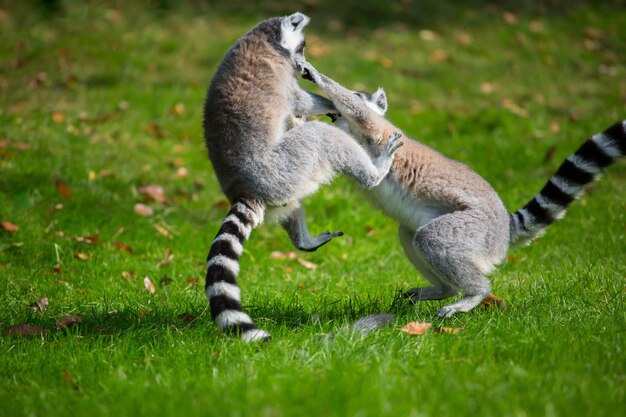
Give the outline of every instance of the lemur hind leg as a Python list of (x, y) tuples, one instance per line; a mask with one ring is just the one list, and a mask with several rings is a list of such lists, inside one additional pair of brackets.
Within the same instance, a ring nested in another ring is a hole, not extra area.
[(441, 216), (418, 230), (415, 235), (414, 244), (419, 247), (425, 258), (432, 268), (447, 286), (462, 293), (463, 297), (457, 301), (441, 308), (435, 315), (444, 318), (449, 317), (458, 312), (468, 312), (477, 306), (491, 292), (491, 283), (484, 275), (489, 272), (502, 256), (484, 243), (493, 240), (481, 219), (483, 215), (479, 212), (468, 210), (454, 212)]
[(295, 247), (301, 250), (311, 252), (316, 250), (334, 238), (343, 235), (343, 232), (339, 231), (333, 232), (325, 231), (316, 236), (311, 236), (308, 229), (306, 221), (304, 209), (301, 207), (297, 207), (290, 215), (281, 221), (281, 225), (287, 232), (291, 240)]
[(433, 286), (410, 288), (404, 295), (413, 303), (426, 300), (439, 300), (451, 297), (457, 294), (457, 291), (449, 286), (442, 280), (434, 269), (433, 269), (425, 258), (420, 248), (414, 245), (414, 240), (415, 232), (407, 227), (400, 225), (398, 232), (400, 242), (408, 259), (423, 277), (430, 282)]

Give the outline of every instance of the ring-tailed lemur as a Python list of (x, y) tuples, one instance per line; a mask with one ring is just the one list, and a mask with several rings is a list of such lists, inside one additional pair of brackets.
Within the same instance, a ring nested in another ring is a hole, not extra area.
[[(457, 301), (440, 309), (436, 316), (448, 317), (457, 312), (466, 312), (477, 306), (490, 292), (490, 282), (486, 277), (504, 258), (510, 245), (529, 241), (541, 235), (545, 228), (563, 216), (568, 205), (582, 193), (584, 185), (598, 178), (604, 168), (626, 153), (626, 120), (588, 139), (574, 154), (567, 158), (541, 191), (522, 208), (509, 214), (497, 193), (482, 177), (465, 165), (450, 159), (422, 144), (408, 138), (404, 146), (396, 153), (391, 171), (381, 184), (366, 193), (389, 215), (399, 222), (399, 239), (409, 260), (433, 286), (411, 289), (405, 294), (414, 302), (421, 300), (444, 299), (460, 293), (464, 296)], [(318, 72), (308, 63), (303, 61), (298, 64), (305, 77), (313, 81), (326, 92), (343, 118), (344, 126), (374, 155), (378, 154), (391, 133), (400, 130), (383, 117), (387, 107), (385, 92), (381, 88), (372, 95), (351, 91)]]
[(241, 307), (240, 292), (236, 279), (239, 272), (239, 258), (252, 229), (264, 220), (266, 207), (269, 216), (279, 220), (296, 247), (302, 250), (314, 251), (342, 232), (324, 232), (317, 236), (310, 236), (299, 200), (315, 192), (321, 184), (329, 182), (336, 173), (344, 173), (366, 187), (376, 186), (389, 171), (395, 150), (401, 145), (394, 140), (374, 159), (346, 133), (336, 127), (316, 121), (298, 123), (297, 117), (337, 112), (329, 100), (301, 89), (297, 81), (296, 60), (302, 59), (305, 42), (302, 31), (310, 19), (299, 12), (290, 16), (271, 18), (258, 24), (232, 46), (217, 69), (207, 93), (204, 111), (204, 136), (210, 159), (221, 187), (232, 205), (212, 245), (207, 259), (205, 291), (209, 300), (212, 318), (222, 331), (237, 334), (246, 341), (269, 338), (268, 333), (258, 329)]

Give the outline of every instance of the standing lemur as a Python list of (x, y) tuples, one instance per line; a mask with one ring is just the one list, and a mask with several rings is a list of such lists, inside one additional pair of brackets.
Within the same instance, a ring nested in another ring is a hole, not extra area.
[(206, 293), (209, 300), (212, 318), (222, 331), (235, 334), (248, 341), (269, 338), (268, 333), (257, 328), (241, 306), (239, 288), (236, 281), (244, 243), (253, 228), (264, 220), (265, 210), (283, 226), (298, 249), (313, 251), (342, 233), (325, 232), (315, 237), (309, 234), (299, 200), (315, 192), (320, 185), (329, 182), (336, 172), (346, 174), (365, 187), (376, 186), (389, 171), (395, 151), (401, 144), (394, 139), (389, 140), (383, 150), (373, 159), (345, 132), (333, 126), (315, 121), (299, 124), (296, 118), (337, 112), (329, 100), (301, 89), (297, 82), (296, 60), (302, 60), (305, 43), (302, 31), (310, 19), (299, 12), (290, 16), (271, 18), (258, 24), (232, 46), (217, 69), (207, 93), (204, 111), (204, 133), (210, 159), (222, 189), (232, 205), (210, 249), (206, 267)]
[[(460, 293), (464, 296), (457, 301), (441, 308), (436, 315), (440, 317), (449, 317), (457, 312), (466, 312), (477, 306), (490, 292), (490, 281), (485, 277), (503, 260), (511, 244), (527, 242), (539, 236), (545, 228), (564, 215), (569, 204), (582, 193), (584, 186), (599, 176), (604, 168), (626, 153), (626, 120), (588, 139), (574, 154), (567, 158), (541, 191), (522, 208), (509, 214), (497, 193), (482, 177), (465, 165), (450, 159), (430, 148), (405, 136), (404, 145), (396, 154), (390, 173), (381, 183), (366, 192), (386, 214), (398, 221), (400, 242), (411, 263), (432, 285), (427, 287), (410, 289), (406, 295), (414, 302), (421, 300), (444, 299)], [(315, 70), (308, 62), (302, 61), (298, 64), (305, 78), (310, 79), (326, 92), (343, 118), (344, 127), (376, 157), (386, 145), (388, 137), (400, 130), (383, 117), (387, 107), (386, 96), (381, 88), (372, 95), (349, 90)]]

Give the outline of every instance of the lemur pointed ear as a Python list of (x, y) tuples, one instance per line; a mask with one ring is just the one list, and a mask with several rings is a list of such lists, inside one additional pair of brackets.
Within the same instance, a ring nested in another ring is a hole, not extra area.
[(282, 25), (284, 29), (289, 30), (296, 32), (296, 31), (300, 31), (309, 23), (310, 19), (309, 17), (299, 12), (297, 12), (289, 16), (284, 17), (282, 21)]
[(372, 102), (374, 102), (379, 109), (383, 112), (383, 115), (387, 110), (388, 106), (386, 94), (383, 88), (378, 88), (374, 94), (372, 94)]

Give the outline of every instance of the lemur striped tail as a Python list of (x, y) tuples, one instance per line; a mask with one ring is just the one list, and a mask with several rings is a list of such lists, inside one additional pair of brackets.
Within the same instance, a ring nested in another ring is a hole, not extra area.
[(266, 332), (257, 328), (250, 317), (243, 310), (240, 299), (240, 290), (236, 281), (239, 271), (239, 259), (243, 252), (243, 244), (248, 238), (253, 228), (263, 221), (264, 206), (255, 200), (239, 199), (232, 206), (224, 220), (213, 242), (207, 258), (207, 265), (205, 291), (210, 304), (212, 318), (220, 330), (226, 333), (236, 335), (246, 341), (252, 341), (269, 339), (270, 335)]
[(548, 226), (563, 216), (569, 204), (582, 194), (584, 186), (601, 176), (603, 170), (618, 158), (626, 155), (626, 120), (615, 124), (604, 131), (591, 137), (572, 155), (565, 160), (556, 173), (547, 183), (540, 192), (521, 209), (511, 214), (511, 244), (526, 243), (541, 235)]

